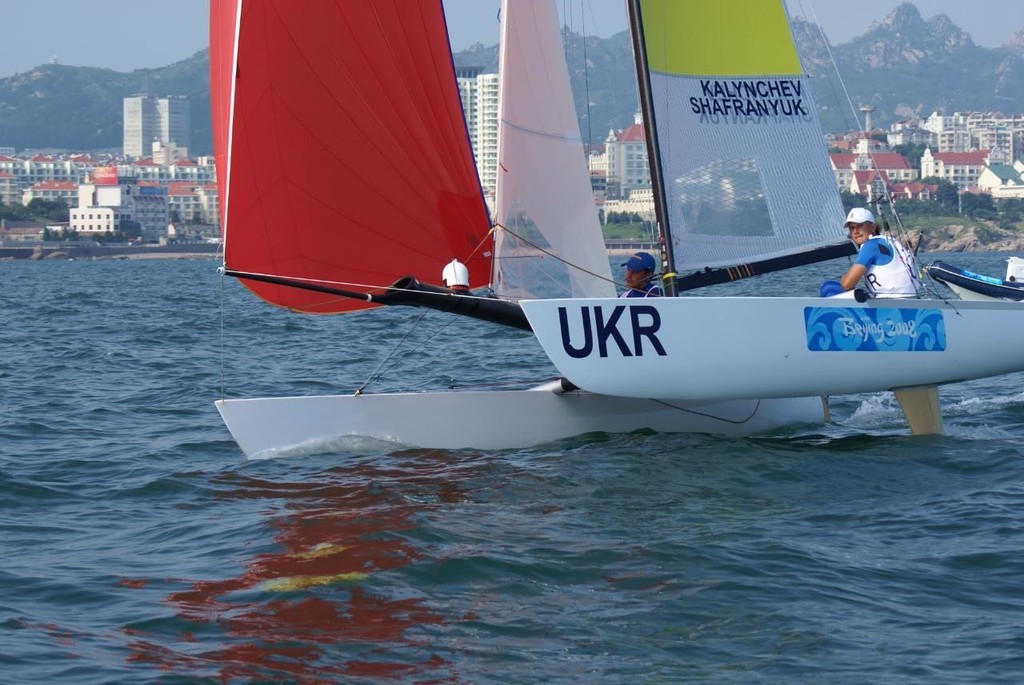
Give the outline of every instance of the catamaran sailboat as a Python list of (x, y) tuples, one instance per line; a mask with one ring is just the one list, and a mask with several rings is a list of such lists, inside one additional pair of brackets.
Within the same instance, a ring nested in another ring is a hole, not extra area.
[[(763, 0), (732, 0), (727, 3), (632, 0), (629, 5), (660, 223), (665, 240), (666, 290), (681, 290), (784, 268), (796, 260), (814, 261), (829, 254), (827, 230), (839, 241), (843, 211), (826, 157), (806, 75), (802, 71), (783, 3)], [(938, 385), (1024, 370), (1024, 322), (1018, 303), (917, 299), (829, 299), (817, 297), (680, 297), (635, 301), (575, 298), (523, 300), (521, 304), (536, 336), (558, 371), (579, 387), (607, 395), (695, 400), (831, 395), (895, 390), (913, 433), (942, 432)], [(793, 257), (795, 244), (804, 243), (808, 249)]]
[[(552, 0), (516, 0), (503, 3), (501, 18), (499, 169), (494, 225), (490, 222), (468, 141), (440, 0), (321, 0), (303, 3), (301, 13), (287, 0), (211, 0), (211, 89), (225, 253), (224, 273), (237, 277), (262, 300), (302, 313), (343, 313), (386, 304), (428, 307), (531, 330), (518, 302), (541, 297), (606, 302), (616, 294), (593, 200), (569, 84), (556, 12)], [(735, 397), (646, 398), (634, 386), (623, 395), (578, 389), (562, 378), (537, 383), (533, 389), (221, 399), (215, 405), (241, 448), (250, 458), (320, 448), (346, 436), (364, 436), (406, 445), (442, 448), (515, 448), (595, 431), (708, 432), (745, 436), (783, 426), (827, 421), (827, 407), (817, 393), (766, 400), (756, 393)], [(497, 297), (462, 296), (412, 277), (436, 274), (455, 258), (468, 266), (473, 289), (489, 288)]]

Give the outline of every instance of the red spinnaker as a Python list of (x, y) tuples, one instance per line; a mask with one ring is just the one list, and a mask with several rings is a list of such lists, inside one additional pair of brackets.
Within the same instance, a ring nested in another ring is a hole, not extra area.
[[(406, 274), (436, 284), (444, 264), (456, 257), (469, 265), (473, 288), (487, 283), (490, 272), (489, 222), (466, 131), (440, 0), (319, 0), (297, 3), (292, 0), (211, 0), (211, 97), (226, 266), (231, 270), (307, 280), (356, 292), (376, 292)], [(336, 313), (367, 306), (365, 302), (277, 285), (244, 281), (258, 296), (274, 304), (311, 313)]]

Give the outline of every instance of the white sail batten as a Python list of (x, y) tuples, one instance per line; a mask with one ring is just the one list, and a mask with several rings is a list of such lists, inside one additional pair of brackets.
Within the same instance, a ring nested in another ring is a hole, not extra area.
[(548, 0), (517, 0), (503, 3), (499, 62), (500, 84), (499, 94), (498, 174), (495, 202), (497, 224), (493, 287), (499, 296), (519, 298), (544, 297), (614, 297), (614, 287), (589, 178), (554, 4)]
[(666, 218), (678, 273), (724, 267), (787, 256), (841, 243), (846, 237), (842, 228), (842, 207), (828, 159), (808, 80), (802, 72), (783, 4), (755, 0), (740, 0), (728, 3), (681, 3), (668, 0), (640, 0), (640, 21), (649, 70), (650, 105), (667, 203)]

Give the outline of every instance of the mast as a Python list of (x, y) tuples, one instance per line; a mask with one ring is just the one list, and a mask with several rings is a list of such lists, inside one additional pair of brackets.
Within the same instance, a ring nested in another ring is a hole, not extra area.
[(662, 289), (667, 296), (677, 295), (675, 265), (670, 229), (668, 222), (667, 199), (662, 181), (663, 175), (658, 148), (645, 43), (642, 29), (640, 0), (630, 0), (627, 4), (629, 12), (630, 28), (634, 49), (634, 58), (637, 71), (637, 80), (651, 175), (652, 191), (655, 207), (655, 214), (658, 227), (663, 268)]

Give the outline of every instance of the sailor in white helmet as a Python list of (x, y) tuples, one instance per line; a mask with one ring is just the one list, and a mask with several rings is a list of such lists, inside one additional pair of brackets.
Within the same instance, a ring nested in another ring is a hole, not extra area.
[(469, 286), (469, 275), (467, 267), (456, 259), (454, 259), (445, 266), (442, 272), (442, 283), (455, 294), (466, 295), (472, 295)]
[(917, 275), (917, 268), (913, 255), (895, 238), (880, 235), (873, 214), (865, 208), (854, 208), (849, 212), (845, 225), (849, 231), (851, 240), (859, 247), (857, 258), (840, 280), (842, 291), (852, 290), (863, 277), (866, 290), (874, 297), (887, 298), (899, 298), (918, 297), (920, 285)]

